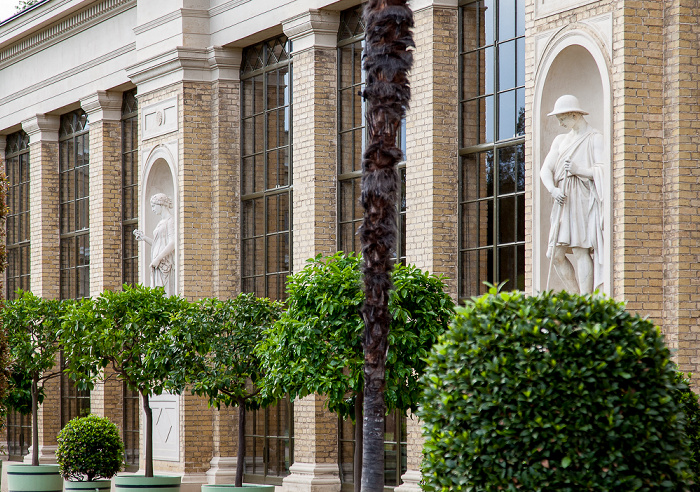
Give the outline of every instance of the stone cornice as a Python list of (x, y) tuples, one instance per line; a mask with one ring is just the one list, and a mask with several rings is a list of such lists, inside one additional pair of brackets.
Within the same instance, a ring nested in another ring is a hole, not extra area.
[(109, 91), (98, 91), (85, 98), (80, 100), (81, 108), (88, 114), (90, 123), (95, 123), (99, 121), (119, 121), (121, 118), (122, 94)]
[(22, 129), (28, 134), (30, 141), (30, 145), (41, 142), (58, 142), (58, 137), (60, 122), (60, 117), (55, 115), (38, 114), (33, 117), (22, 121)]
[(101, 22), (107, 17), (111, 17), (136, 5), (136, 0), (103, 0), (53, 25), (41, 30), (18, 42), (0, 51), (0, 69), (8, 65), (33, 54), (49, 46), (60, 42), (76, 33), (87, 29)]
[(226, 80), (239, 80), (239, 73), (241, 61), (241, 50), (227, 49), (220, 47), (210, 47), (205, 49), (177, 47), (126, 68), (127, 74), (134, 84), (138, 86), (141, 94), (179, 81), (210, 82), (217, 79)]
[(331, 48), (335, 49), (337, 45), (337, 36), (340, 17), (338, 12), (332, 11), (310, 10), (282, 22), (284, 34), (292, 41), (292, 47), (294, 53), (313, 48)]

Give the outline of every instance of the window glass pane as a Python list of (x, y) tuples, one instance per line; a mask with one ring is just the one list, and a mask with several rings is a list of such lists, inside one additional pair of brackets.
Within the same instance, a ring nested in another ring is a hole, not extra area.
[(503, 91), (515, 87), (516, 77), (516, 41), (511, 41), (504, 43), (498, 45), (498, 57), (499, 83), (498, 90)]
[(490, 45), (494, 43), (494, 17), (495, 13), (494, 6), (494, 0), (486, 0), (479, 3), (479, 30), (476, 37), (480, 40), (480, 46)]
[(515, 37), (516, 29), (516, 0), (498, 0), (498, 36), (500, 40), (503, 40)]
[(499, 129), (498, 136), (499, 141), (512, 138), (516, 136), (516, 121), (515, 117), (516, 113), (516, 91), (512, 90), (507, 92), (499, 94), (498, 100), (499, 110), (499, 120), (498, 125)]

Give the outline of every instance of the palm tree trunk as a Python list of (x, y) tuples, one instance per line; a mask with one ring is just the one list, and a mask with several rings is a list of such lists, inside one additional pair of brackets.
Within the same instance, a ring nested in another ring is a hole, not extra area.
[(365, 303), (362, 308), (365, 330), (363, 343), (365, 360), (364, 367), (365, 379), (364, 392), (362, 492), (382, 492), (384, 487), (384, 420), (386, 409), (384, 400), (385, 366), (391, 317), (388, 308), (389, 291), (392, 287), (390, 276), (393, 265), (392, 256), (395, 252), (397, 231), (397, 198), (399, 186), (397, 164), (402, 158), (401, 150), (396, 146), (397, 134), (410, 99), (407, 73), (412, 64), (412, 55), (408, 48), (414, 46), (410, 29), (413, 25), (413, 17), (406, 0), (370, 0), (364, 12), (366, 30), (364, 64), (366, 75), (366, 85), (362, 95), (367, 101), (367, 119), (368, 143), (362, 161), (361, 201), (364, 208), (364, 220), (359, 232), (364, 262)]

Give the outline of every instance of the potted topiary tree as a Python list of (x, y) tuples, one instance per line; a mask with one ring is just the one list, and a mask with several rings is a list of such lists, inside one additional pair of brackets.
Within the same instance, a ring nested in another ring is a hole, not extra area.
[(72, 491), (97, 490), (101, 492), (108, 492), (111, 488), (111, 478), (121, 470), (124, 462), (124, 446), (117, 427), (109, 419), (93, 415), (71, 419), (59, 433), (57, 437), (58, 444), (56, 456), (60, 471), (65, 481), (64, 488), (65, 492)]
[(18, 292), (18, 297), (14, 300), (6, 302), (1, 312), (10, 348), (11, 365), (10, 370), (13, 374), (13, 379), (30, 381), (32, 428), (31, 465), (15, 464), (8, 466), (8, 486), (10, 490), (26, 490), (24, 483), (30, 481), (35, 484), (40, 481), (47, 482), (42, 485), (35, 485), (46, 490), (58, 490), (63, 486), (57, 465), (39, 465), (38, 412), (44, 385), (47, 381), (61, 375), (55, 359), (59, 351), (59, 338), (60, 318), (63, 308), (68, 303), (55, 300), (43, 299), (28, 292)]
[(145, 476), (115, 476), (115, 488), (138, 486), (142, 492), (151, 484), (160, 492), (165, 492), (168, 487), (179, 489), (180, 478), (169, 476), (154, 477), (153, 466), (152, 412), (148, 396), (168, 390), (178, 394), (184, 387), (168, 383), (173, 367), (168, 355), (171, 351), (170, 323), (180, 310), (185, 310), (189, 303), (183, 298), (176, 296), (166, 296), (163, 289), (124, 285), (123, 291), (106, 291), (94, 299), (85, 299), (76, 303), (67, 311), (62, 324), (61, 338), (68, 361), (66, 370), (77, 382), (79, 387), (92, 388), (96, 379), (104, 375), (103, 369), (109, 365), (130, 389), (138, 391), (141, 397), (144, 418)]
[[(288, 393), (293, 400), (314, 393), (325, 395), (328, 408), (343, 418), (352, 418), (355, 422), (355, 447), (353, 470), (355, 490), (360, 490), (363, 446), (362, 419), (362, 400), (364, 379), (362, 338), (365, 327), (359, 312), (365, 298), (361, 286), (361, 257), (339, 253), (332, 256), (311, 258), (304, 269), (287, 278), (287, 309), (266, 335), (258, 349), (263, 377), (261, 384), (263, 395), (268, 398), (278, 398)], [(454, 303), (446, 292), (442, 279), (412, 266), (396, 265), (391, 278), (395, 288), (390, 292), (389, 305), (391, 324), (385, 383), (386, 410), (416, 410), (421, 390), (417, 382), (425, 367), (424, 359), (439, 335), (445, 331), (454, 312)]]
[(428, 359), (428, 368), (422, 380), (425, 390), (418, 414), (422, 420), (425, 438), (422, 488), (427, 491), (516, 490), (686, 490), (687, 481), (691, 478), (681, 404), (676, 394), (682, 389), (661, 332), (651, 321), (626, 311), (623, 304), (598, 294), (584, 296), (547, 292), (529, 298), (522, 292), (499, 292), (495, 289), (458, 310), (453, 326), (434, 347)]
[(210, 405), (218, 408), (222, 405), (238, 407), (238, 450), (235, 483), (231, 485), (202, 485), (203, 492), (226, 492), (245, 487), (245, 491), (273, 492), (275, 486), (243, 484), (243, 475), (246, 446), (244, 435), (247, 409), (257, 408), (267, 402), (260, 401), (257, 383), (260, 378), (259, 360), (255, 353), (255, 349), (262, 339), (264, 330), (273, 324), (281, 312), (282, 304), (266, 298), (257, 298), (254, 294), (244, 293), (231, 300), (203, 299), (200, 303), (193, 305), (188, 315), (180, 318), (173, 333), (176, 339), (171, 346), (181, 348), (194, 341), (195, 350), (174, 350), (171, 356), (176, 362), (175, 367), (190, 368), (184, 373), (180, 371), (172, 376), (173, 380), (184, 374), (194, 393), (208, 397)]

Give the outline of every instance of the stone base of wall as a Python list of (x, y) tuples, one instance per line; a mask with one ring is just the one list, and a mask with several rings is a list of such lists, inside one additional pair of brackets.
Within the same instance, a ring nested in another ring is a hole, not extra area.
[(283, 492), (340, 492), (341, 488), (338, 465), (332, 464), (294, 463), (290, 468), (291, 474), (283, 480)]
[(395, 488), (395, 492), (421, 492), (420, 482), (422, 478), (420, 471), (414, 470), (407, 470), (406, 474), (403, 474), (401, 478), (403, 483), (399, 487)]
[(207, 484), (231, 484), (235, 483), (236, 468), (237, 462), (237, 457), (214, 457), (210, 462), (210, 469), (206, 472)]
[[(39, 464), (57, 464), (56, 455), (57, 445), (46, 445), (44, 446), (40, 445), (39, 450)], [(24, 458), (24, 463), (32, 464), (31, 463), (32, 448), (30, 445), (28, 454)]]

